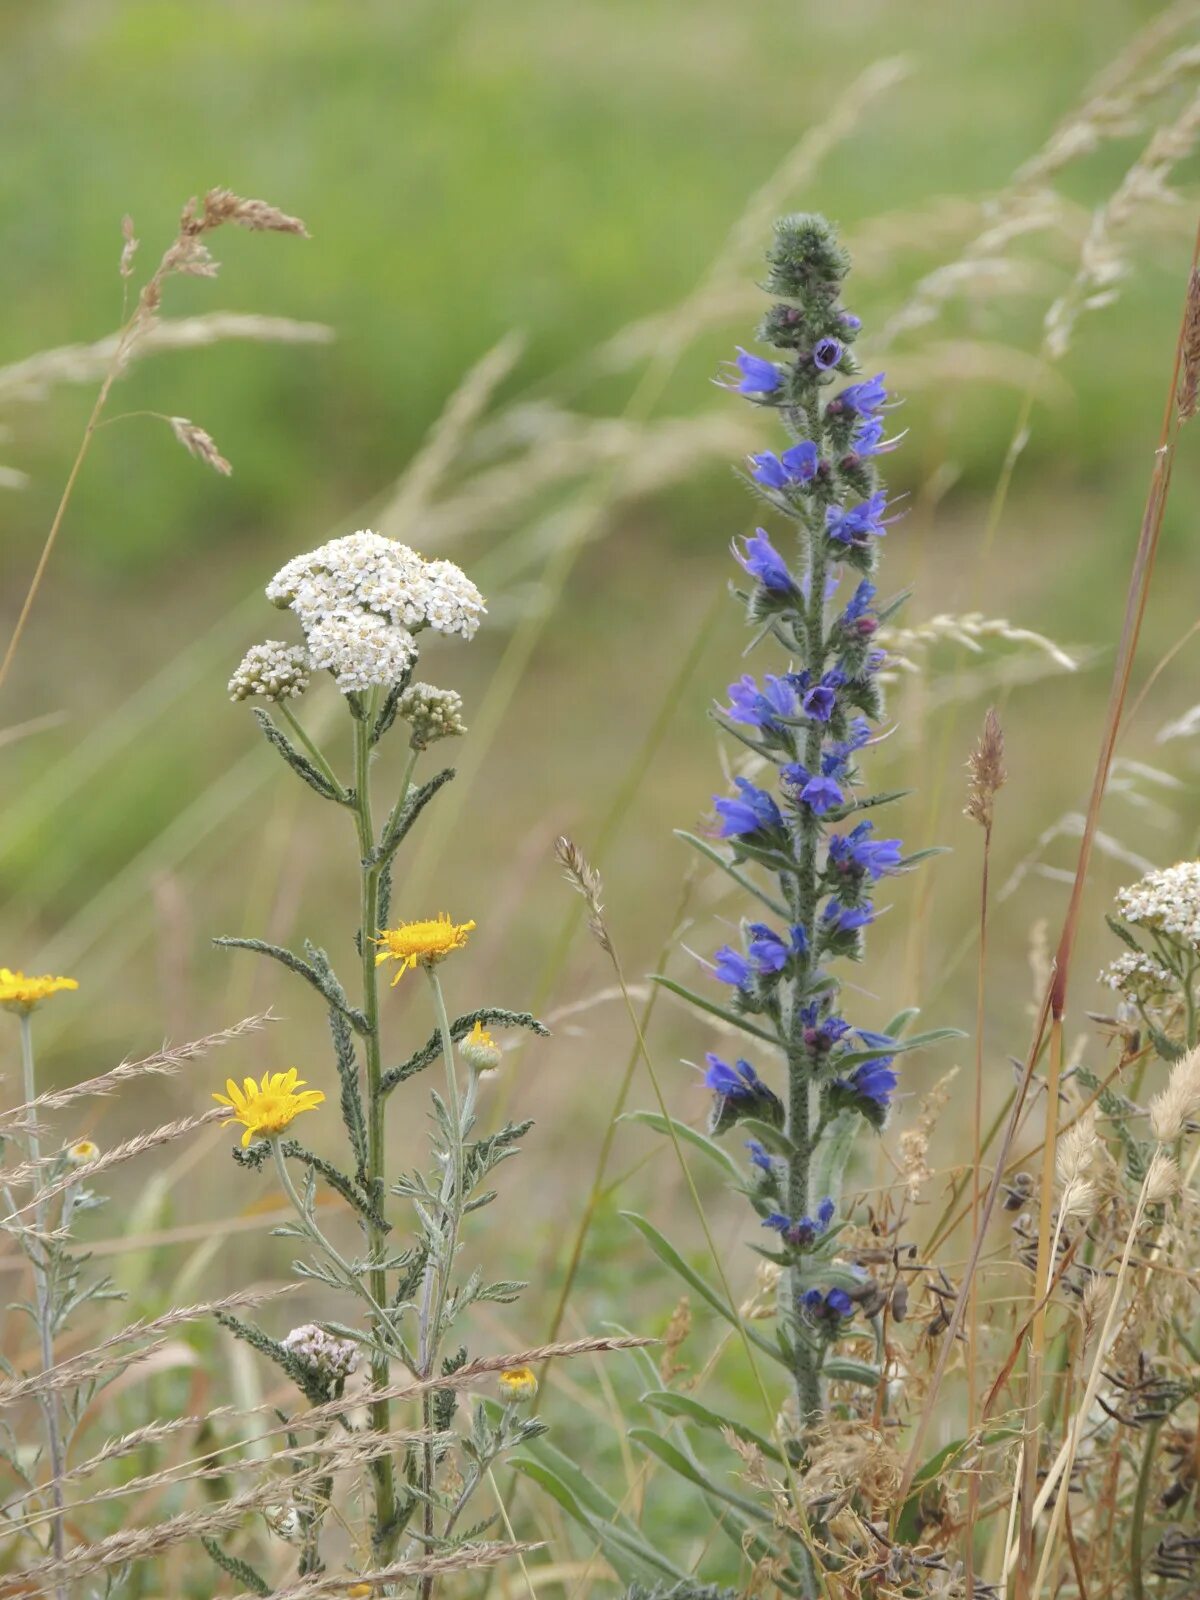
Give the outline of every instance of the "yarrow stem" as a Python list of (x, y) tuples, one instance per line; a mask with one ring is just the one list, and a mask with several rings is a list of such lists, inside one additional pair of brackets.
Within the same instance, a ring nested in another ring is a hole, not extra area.
[[(367, 1178), (374, 1217), (381, 1216), (387, 1181), (385, 1162), (385, 1100), (381, 1090), (382, 1068), (377, 977), (373, 939), (379, 924), (379, 897), (380, 865), (372, 862), (375, 844), (370, 792), (370, 739), (378, 691), (372, 691), (354, 728), (354, 800), (360, 860), (360, 900), (359, 939), (361, 954), (363, 1013), (366, 1020), (365, 1040), (367, 1117)], [(399, 1532), (396, 1525), (396, 1496), (392, 1456), (382, 1455), (373, 1460), (371, 1469), (375, 1484), (377, 1557), (385, 1564), (392, 1559)], [(377, 1306), (387, 1309), (386, 1234), (379, 1220), (371, 1220), (367, 1229), (370, 1295)], [(388, 1328), (378, 1327), (378, 1345), (371, 1357), (372, 1386), (383, 1390), (389, 1383)], [(390, 1402), (384, 1398), (372, 1401), (372, 1428), (383, 1436), (390, 1432)]]

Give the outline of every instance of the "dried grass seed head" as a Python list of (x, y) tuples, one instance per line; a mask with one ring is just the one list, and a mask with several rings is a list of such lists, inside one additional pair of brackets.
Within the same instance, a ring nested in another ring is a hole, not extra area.
[(968, 798), (965, 814), (990, 831), (994, 814), (994, 797), (1006, 781), (1007, 773), (1004, 763), (1004, 741), (1002, 729), (995, 708), (987, 711), (981, 736), (967, 763), (969, 775)]
[(1162, 1145), (1172, 1144), (1180, 1138), (1200, 1112), (1200, 1047), (1191, 1051), (1173, 1066), (1166, 1088), (1151, 1100), (1149, 1110), (1151, 1127), (1157, 1141)]

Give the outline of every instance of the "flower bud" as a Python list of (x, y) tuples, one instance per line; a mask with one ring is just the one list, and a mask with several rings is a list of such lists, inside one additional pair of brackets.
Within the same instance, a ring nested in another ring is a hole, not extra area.
[(531, 1368), (525, 1367), (503, 1370), (499, 1376), (498, 1385), (501, 1400), (507, 1405), (514, 1405), (532, 1401), (538, 1393), (538, 1382)]

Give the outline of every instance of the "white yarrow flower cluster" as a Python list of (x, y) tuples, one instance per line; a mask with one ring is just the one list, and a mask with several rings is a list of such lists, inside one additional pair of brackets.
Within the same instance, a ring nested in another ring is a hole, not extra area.
[(1167, 868), (1150, 872), (1135, 884), (1117, 891), (1116, 901), (1121, 917), (1131, 925), (1146, 927), (1194, 949), (1200, 949), (1200, 861), (1186, 861)]
[(417, 653), (413, 635), (425, 627), (470, 639), (477, 630), (486, 607), (478, 590), (457, 566), (446, 560), (426, 561), (408, 546), (367, 529), (327, 543), (288, 562), (268, 584), (266, 594), (278, 607), (292, 609), (304, 629), (313, 666), (333, 671), (339, 687), (346, 693), (396, 683)]
[(359, 1359), (358, 1350), (353, 1342), (335, 1337), (316, 1324), (304, 1324), (292, 1329), (282, 1341), (284, 1348), (316, 1373), (333, 1381), (343, 1381), (356, 1370)]
[(1157, 960), (1144, 952), (1124, 951), (1099, 973), (1099, 982), (1131, 1001), (1146, 1005), (1159, 1001), (1173, 984), (1173, 975)]
[(414, 683), (399, 697), (396, 714), (410, 725), (410, 746), (415, 750), (424, 750), (432, 743), (446, 737), (462, 735), (466, 730), (462, 717), (462, 698), (456, 691), (440, 689), (427, 683)]
[(231, 699), (237, 702), (256, 695), (274, 702), (304, 694), (309, 682), (309, 660), (305, 647), (288, 645), (282, 641), (268, 640), (250, 648), (229, 681), (228, 690)]

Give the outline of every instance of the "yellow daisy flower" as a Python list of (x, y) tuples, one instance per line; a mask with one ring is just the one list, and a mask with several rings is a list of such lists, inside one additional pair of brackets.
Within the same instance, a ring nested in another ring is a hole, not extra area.
[(507, 1404), (517, 1404), (534, 1399), (538, 1391), (538, 1383), (535, 1375), (529, 1367), (502, 1370), (498, 1380), (498, 1386), (501, 1399)]
[(395, 929), (380, 931), (380, 936), (372, 942), (382, 947), (376, 957), (377, 966), (389, 960), (397, 960), (401, 967), (392, 981), (394, 986), (408, 969), (421, 965), (430, 967), (466, 944), (468, 935), (476, 926), (474, 920), (458, 925), (452, 923), (447, 914), (441, 912), (436, 919), (403, 923)]
[(92, 1140), (85, 1138), (72, 1143), (67, 1149), (67, 1156), (69, 1163), (73, 1166), (79, 1166), (89, 1164), (98, 1158), (100, 1154), (99, 1146)]
[(470, 1067), (477, 1072), (496, 1071), (502, 1060), (502, 1053), (496, 1039), (477, 1020), (470, 1034), (459, 1045), (460, 1054)]
[(20, 971), (13, 971), (5, 967), (0, 967), (0, 1007), (27, 1014), (38, 1004), (57, 992), (78, 990), (78, 982), (74, 979), (49, 975), (29, 976)]
[(285, 1073), (264, 1073), (259, 1084), (247, 1076), (241, 1089), (232, 1079), (227, 1079), (225, 1095), (213, 1093), (214, 1100), (232, 1110), (234, 1115), (222, 1124), (223, 1128), (239, 1121), (245, 1128), (241, 1143), (246, 1148), (256, 1136), (274, 1137), (287, 1129), (298, 1114), (320, 1105), (326, 1098), (323, 1091), (302, 1089), (305, 1081), (298, 1079), (296, 1067)]

